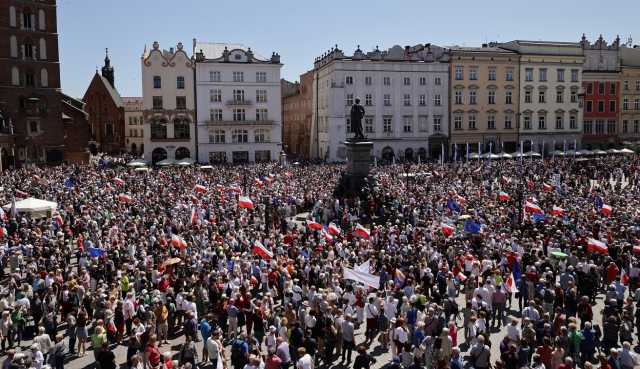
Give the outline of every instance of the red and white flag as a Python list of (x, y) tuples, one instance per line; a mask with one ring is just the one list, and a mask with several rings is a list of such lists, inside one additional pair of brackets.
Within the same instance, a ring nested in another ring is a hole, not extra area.
[(172, 235), (171, 242), (171, 244), (175, 247), (179, 247), (177, 248), (183, 249), (187, 247), (186, 241), (180, 236), (178, 235)]
[(528, 201), (525, 204), (525, 211), (532, 213), (543, 213), (542, 209), (536, 204)]
[(239, 199), (239, 207), (241, 208), (245, 208), (252, 209), (254, 206), (253, 202), (249, 197), (245, 196), (240, 196)]
[(458, 203), (463, 205), (466, 204), (466, 198), (460, 195), (456, 195), (456, 199)]
[(511, 273), (507, 279), (505, 281), (505, 287), (508, 293), (518, 293), (519, 291), (516, 285), (513, 273)]
[(562, 208), (554, 205), (551, 211), (551, 214), (555, 216), (561, 216), (564, 214), (565, 210), (565, 209)]
[(7, 229), (4, 227), (0, 227), (0, 238), (6, 238), (8, 235)]
[(510, 197), (509, 194), (503, 191), (500, 191), (498, 195), (499, 200), (502, 201), (509, 201)]
[(601, 211), (604, 215), (609, 216), (611, 215), (613, 209), (610, 205), (604, 204), (602, 205)]
[(118, 197), (118, 201), (119, 201), (123, 203), (129, 203), (133, 201), (133, 199), (130, 195), (124, 194), (119, 194)]
[(334, 236), (327, 231), (325, 230), (323, 230), (322, 233), (322, 237), (323, 237), (328, 241), (330, 242), (334, 240)]
[(441, 230), (443, 234), (447, 236), (447, 237), (452, 235), (454, 233), (455, 229), (455, 227), (454, 226), (449, 224), (443, 223), (441, 226)]
[(553, 190), (553, 186), (547, 183), (543, 183), (543, 191), (545, 192), (549, 192)]
[(600, 253), (603, 254), (607, 254), (608, 252), (608, 248), (605, 242), (604, 242), (590, 238), (591, 239), (588, 239), (587, 247), (587, 251), (592, 252)]
[(233, 185), (229, 187), (229, 189), (230, 191), (238, 194), (242, 194), (242, 188), (236, 185)]
[(462, 282), (466, 281), (467, 277), (463, 272), (459, 272), (456, 276), (455, 278), (460, 282)]
[(640, 254), (640, 246), (633, 246), (632, 252), (638, 254)]
[(264, 185), (263, 181), (262, 181), (258, 178), (256, 177), (254, 180), (255, 184), (259, 187), (263, 187)]
[(358, 223), (355, 230), (356, 235), (360, 237), (368, 239), (370, 236), (370, 231), (360, 224)]
[(194, 190), (195, 192), (199, 193), (203, 193), (207, 190), (205, 186), (201, 185), (195, 185)]
[(253, 254), (260, 256), (263, 260), (270, 261), (273, 257), (273, 253), (263, 245), (260, 241), (256, 240), (253, 245), (252, 250)]
[(118, 177), (115, 177), (113, 180), (114, 183), (121, 186), (125, 184), (125, 181), (122, 179)]
[(620, 279), (622, 284), (627, 285), (629, 284), (630, 278), (626, 272), (624, 268), (623, 268), (621, 272), (621, 277)]
[(331, 222), (328, 227), (328, 232), (333, 235), (337, 236), (341, 234), (341, 230), (335, 223)]
[(306, 222), (308, 227), (313, 230), (320, 230), (323, 228), (321, 224), (312, 220), (307, 220)]
[(538, 199), (534, 196), (529, 196), (527, 199), (527, 201), (538, 204)]
[(192, 224), (197, 224), (199, 217), (198, 211), (196, 208), (192, 208), (190, 219), (190, 220)]

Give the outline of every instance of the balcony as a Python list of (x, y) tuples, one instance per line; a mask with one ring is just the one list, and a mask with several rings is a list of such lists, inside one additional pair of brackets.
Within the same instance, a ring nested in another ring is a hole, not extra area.
[(203, 125), (210, 126), (217, 126), (215, 127), (224, 126), (232, 127), (249, 126), (271, 126), (275, 124), (274, 120), (246, 120), (242, 121), (224, 120), (218, 121), (206, 120)]
[(248, 106), (252, 105), (252, 101), (250, 100), (242, 99), (244, 100), (236, 99), (231, 99), (233, 100), (228, 100), (226, 103), (226, 105), (231, 106)]

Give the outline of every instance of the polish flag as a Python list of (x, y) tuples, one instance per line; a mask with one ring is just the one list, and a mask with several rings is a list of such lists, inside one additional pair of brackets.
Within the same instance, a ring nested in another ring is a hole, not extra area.
[(259, 187), (263, 187), (264, 183), (258, 178), (256, 177), (254, 180), (255, 184)]
[(335, 223), (331, 222), (328, 227), (328, 232), (333, 235), (335, 235), (337, 236), (341, 234), (341, 230)]
[(201, 185), (195, 185), (194, 190), (194, 191), (198, 193), (202, 193), (206, 192), (206, 187)]
[(459, 272), (456, 276), (455, 278), (460, 282), (465, 282), (467, 278), (467, 277), (463, 272)]
[(330, 242), (334, 240), (334, 236), (329, 233), (328, 231), (324, 230), (322, 232), (322, 236), (328, 241)]
[(609, 216), (611, 215), (612, 211), (613, 210), (611, 206), (606, 204), (603, 204), (601, 211), (604, 215)]
[(321, 224), (311, 220), (307, 220), (306, 222), (308, 227), (313, 230), (320, 230), (323, 228)]
[(630, 280), (630, 278), (626, 272), (625, 269), (622, 269), (621, 273), (621, 277), (620, 279), (622, 284), (624, 285), (628, 285)]
[(632, 252), (638, 254), (640, 254), (640, 246), (633, 246)]
[(262, 244), (261, 242), (256, 240), (253, 245), (252, 250), (253, 254), (260, 256), (263, 260), (270, 261), (273, 257), (273, 253)]
[(588, 241), (587, 246), (587, 250), (590, 252), (595, 252), (603, 254), (607, 254), (608, 252), (608, 248), (606, 244), (604, 242), (590, 238)]
[(452, 235), (454, 233), (455, 229), (456, 228), (452, 225), (443, 223), (441, 226), (441, 230), (443, 234), (447, 236), (447, 237)]
[(368, 239), (370, 236), (370, 231), (360, 224), (358, 223), (355, 230), (356, 235)]
[(525, 204), (525, 211), (532, 213), (543, 213), (542, 209), (536, 204), (527, 201)]
[(121, 186), (125, 184), (125, 181), (122, 179), (118, 177), (115, 177), (113, 180), (114, 183)]
[(527, 199), (527, 201), (534, 203), (536, 203), (537, 205), (538, 201), (537, 198), (534, 196), (529, 196)]
[(562, 208), (554, 205), (551, 211), (551, 214), (555, 216), (561, 216), (564, 214), (565, 210), (565, 209)]
[(118, 200), (123, 203), (129, 203), (133, 201), (132, 197), (130, 195), (124, 194), (119, 194), (118, 196)]
[(501, 191), (500, 191), (498, 195), (499, 200), (502, 201), (509, 201), (510, 197), (508, 193)]
[(466, 198), (460, 195), (456, 195), (456, 199), (458, 203), (464, 205), (466, 202)]
[(193, 224), (197, 224), (198, 218), (199, 218), (198, 213), (199, 212), (195, 209), (197, 208), (193, 208), (191, 212), (191, 217), (190, 215), (191, 223)]
[(172, 235), (171, 242), (171, 244), (175, 247), (179, 247), (177, 248), (183, 249), (187, 247), (186, 241), (181, 237), (177, 235)]
[(512, 272), (507, 279), (505, 281), (505, 285), (507, 292), (512, 293), (518, 293), (519, 291), (515, 283), (515, 280)]
[(229, 187), (229, 189), (230, 191), (238, 194), (242, 194), (242, 188), (238, 186), (234, 185), (233, 185)]
[(245, 196), (240, 196), (239, 199), (239, 207), (242, 208), (247, 208), (252, 209), (254, 206), (253, 202), (249, 197)]
[(549, 192), (553, 190), (553, 186), (549, 184), (545, 183), (543, 183), (543, 191), (545, 192)]

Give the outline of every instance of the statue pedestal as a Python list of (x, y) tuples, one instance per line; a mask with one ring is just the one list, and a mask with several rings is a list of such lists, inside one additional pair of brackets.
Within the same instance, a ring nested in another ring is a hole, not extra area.
[(347, 160), (346, 170), (342, 175), (333, 194), (338, 197), (351, 197), (358, 196), (363, 197), (370, 189), (373, 184), (373, 179), (369, 174), (371, 163), (371, 156), (373, 148), (373, 143), (368, 141), (345, 141)]

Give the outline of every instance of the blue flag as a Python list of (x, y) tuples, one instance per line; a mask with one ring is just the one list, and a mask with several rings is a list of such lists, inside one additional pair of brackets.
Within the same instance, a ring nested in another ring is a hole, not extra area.
[(73, 188), (74, 184), (74, 181), (72, 177), (68, 177), (64, 182), (64, 186), (67, 188)]
[(604, 203), (602, 197), (598, 195), (598, 196), (595, 197), (594, 201), (594, 205), (599, 209), (601, 209), (603, 207)]
[(464, 231), (469, 233), (476, 234), (480, 233), (481, 229), (481, 225), (478, 223), (470, 219), (469, 219), (465, 221), (464, 226)]
[(536, 222), (541, 222), (545, 221), (546, 218), (544, 214), (538, 213), (534, 213), (533, 216), (533, 220)]
[(86, 251), (88, 251), (88, 255), (91, 257), (99, 257), (105, 254), (106, 252), (106, 250), (99, 248), (95, 248), (91, 247)]
[(512, 273), (515, 280), (515, 281), (519, 281), (522, 277), (522, 274), (520, 266), (520, 263), (517, 259), (514, 263)]
[(460, 212), (460, 206), (451, 198), (447, 200), (447, 208), (451, 209), (451, 210), (456, 212)]

